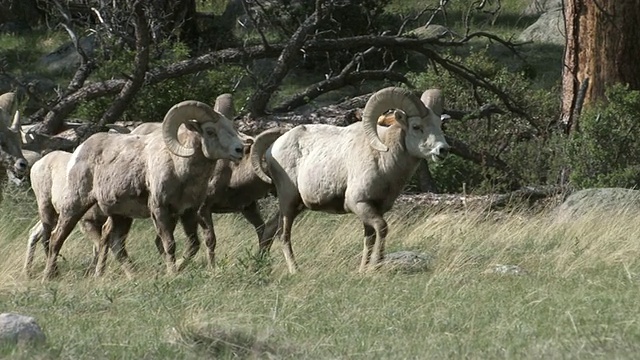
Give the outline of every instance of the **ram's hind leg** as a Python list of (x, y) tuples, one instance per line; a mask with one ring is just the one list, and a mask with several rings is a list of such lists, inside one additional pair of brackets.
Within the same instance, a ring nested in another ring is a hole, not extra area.
[(131, 227), (133, 219), (126, 217), (115, 215), (111, 215), (102, 227), (102, 233), (98, 249), (98, 255), (95, 276), (99, 277), (103, 275), (106, 264), (106, 260), (109, 247), (110, 247), (125, 274), (129, 279), (133, 279), (133, 265), (126, 250), (125, 243), (126, 237)]
[(110, 246), (115, 257), (125, 274), (129, 279), (133, 279), (134, 267), (126, 249), (126, 238), (130, 230), (133, 220), (132, 218), (117, 216), (112, 216), (112, 230), (109, 235), (108, 244)]
[[(31, 268), (35, 254), (35, 250), (37, 243), (43, 239), (45, 230), (43, 225), (40, 220), (30, 231), (29, 239), (28, 240), (26, 256), (23, 271), (25, 275), (29, 276)], [(48, 247), (45, 250), (45, 257), (48, 252)]]
[(86, 208), (81, 208), (80, 211), (65, 215), (60, 215), (58, 222), (52, 234), (49, 252), (46, 265), (44, 272), (44, 280), (50, 280), (58, 273), (57, 264), (57, 258), (61, 248), (74, 227), (91, 205), (87, 205)]
[(85, 214), (85, 217), (79, 223), (81, 229), (85, 236), (89, 238), (92, 242), (92, 259), (90, 264), (85, 271), (84, 276), (88, 276), (95, 272), (97, 267), (100, 249), (100, 244), (102, 236), (102, 228), (107, 219), (106, 216), (95, 219), (87, 219)]
[(284, 256), (290, 273), (295, 274), (298, 270), (298, 266), (294, 256), (291, 241), (291, 234), (293, 222), (301, 210), (301, 199), (297, 198), (292, 201), (284, 201), (280, 198), (280, 211), (282, 215), (282, 232), (281, 236)]
[(265, 229), (265, 224), (257, 205), (255, 201), (250, 204), (241, 210), (242, 215), (254, 228), (256, 232), (258, 239), (261, 240)]
[(261, 259), (269, 252), (274, 240), (282, 230), (282, 220), (279, 211), (270, 217), (267, 221), (264, 226), (264, 230), (260, 239), (259, 240), (259, 250), (258, 255)]

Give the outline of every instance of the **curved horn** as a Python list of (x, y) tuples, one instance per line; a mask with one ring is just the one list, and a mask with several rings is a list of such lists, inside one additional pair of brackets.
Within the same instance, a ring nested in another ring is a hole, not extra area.
[(226, 93), (218, 96), (215, 101), (214, 110), (222, 114), (229, 119), (233, 119), (235, 116), (235, 111), (232, 94)]
[(279, 127), (269, 129), (263, 132), (256, 137), (250, 151), (250, 159), (254, 172), (260, 179), (266, 183), (271, 184), (272, 180), (263, 167), (262, 157), (275, 140), (288, 131), (289, 130)]
[(191, 120), (195, 120), (199, 123), (210, 122), (217, 122), (222, 115), (218, 113), (205, 103), (193, 100), (186, 100), (174, 105), (166, 114), (162, 123), (163, 138), (168, 149), (177, 156), (186, 157), (192, 156), (196, 151), (192, 148), (181, 144), (178, 138), (178, 131), (181, 125), (186, 122)]
[(115, 130), (117, 132), (122, 134), (126, 134), (131, 133), (131, 130), (124, 126), (119, 125), (115, 124), (106, 124), (105, 126), (109, 129)]
[(439, 117), (442, 115), (444, 106), (444, 99), (441, 89), (428, 89), (423, 92), (420, 99), (424, 105), (435, 113)]
[(0, 95), (0, 108), (4, 109), (7, 113), (11, 114), (14, 111), (16, 106), (17, 106), (16, 101), (16, 93), (14, 92), (7, 92), (7, 93)]
[[(388, 147), (382, 143), (377, 133), (377, 117), (387, 110), (392, 109), (401, 109), (406, 113), (407, 118), (417, 116), (423, 117), (427, 115), (427, 110), (417, 97), (407, 90), (397, 87), (387, 87), (377, 92), (368, 100), (363, 111), (363, 126), (365, 134), (372, 148), (378, 151), (384, 152), (388, 151)], [(406, 127), (406, 122), (402, 126)]]
[(18, 110), (17, 109), (13, 117), (13, 119), (11, 125), (11, 130), (17, 133), (19, 133), (21, 129), (21, 124), (20, 111)]

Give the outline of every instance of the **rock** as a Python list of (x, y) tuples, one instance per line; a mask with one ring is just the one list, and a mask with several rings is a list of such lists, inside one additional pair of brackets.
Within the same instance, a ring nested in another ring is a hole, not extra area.
[(41, 344), (46, 341), (46, 337), (42, 330), (33, 317), (26, 316), (12, 313), (2, 313), (0, 316), (0, 342), (5, 343), (9, 343), (21, 345), (30, 344)]
[(445, 40), (453, 40), (456, 38), (461, 38), (458, 34), (452, 31), (448, 28), (444, 26), (435, 24), (430, 24), (426, 26), (422, 26), (411, 31), (406, 34), (411, 35), (419, 39), (439, 38), (443, 38)]
[(386, 254), (382, 265), (395, 269), (407, 271), (423, 271), (433, 266), (435, 259), (434, 257), (428, 254), (411, 251), (400, 251)]
[(564, 20), (561, 8), (544, 12), (537, 21), (528, 27), (519, 35), (518, 40), (523, 42), (532, 41), (538, 43), (550, 43), (564, 46), (566, 38), (564, 24)]
[[(69, 42), (62, 45), (52, 52), (46, 55), (40, 59), (40, 65), (47, 68), (50, 72), (68, 72), (75, 71), (81, 62), (81, 58), (74, 47), (73, 43)], [(89, 36), (81, 37), (79, 41), (79, 45), (89, 57), (92, 57), (98, 42), (94, 34), (90, 34)]]
[(484, 272), (486, 273), (490, 273), (510, 275), (526, 275), (527, 273), (525, 270), (517, 265), (516, 265), (495, 264), (495, 265), (486, 271)]
[(542, 14), (549, 11), (554, 10), (562, 9), (562, 0), (531, 0), (530, 4), (526, 7), (522, 14), (526, 16), (533, 16)]
[(558, 223), (563, 223), (573, 221), (580, 217), (596, 211), (603, 212), (621, 212), (630, 210), (635, 211), (640, 211), (640, 191), (636, 190), (621, 188), (592, 188), (578, 191), (567, 197), (563, 203), (557, 207), (554, 213), (554, 221)]

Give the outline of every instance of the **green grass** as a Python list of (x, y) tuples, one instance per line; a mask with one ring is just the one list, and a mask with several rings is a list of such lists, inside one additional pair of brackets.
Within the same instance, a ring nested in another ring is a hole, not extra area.
[[(0, 55), (6, 62), (7, 66), (6, 71), (14, 75), (30, 76), (36, 74), (54, 76), (54, 74), (47, 74), (45, 69), (42, 68), (39, 63), (40, 58), (55, 50), (59, 46), (69, 40), (67, 35), (63, 30), (57, 31), (42, 29), (37, 30), (18, 35), (7, 33), (0, 34)], [(79, 36), (84, 34), (80, 33)]]
[[(233, 358), (267, 358), (266, 351), (275, 358), (394, 358), (634, 358), (640, 349), (640, 315), (638, 311), (640, 252), (638, 217), (633, 214), (608, 215), (596, 214), (567, 225), (553, 224), (547, 214), (485, 214), (447, 211), (430, 215), (422, 209), (398, 209), (388, 216), (390, 227), (388, 251), (411, 249), (429, 253), (437, 258), (430, 270), (411, 274), (384, 269), (372, 274), (357, 274), (361, 245), (361, 226), (353, 215), (339, 216), (308, 212), (299, 217), (294, 227), (293, 244), (302, 272), (292, 276), (287, 273), (278, 241), (272, 251), (272, 272), (255, 274), (249, 271), (256, 242), (252, 228), (236, 215), (215, 216), (219, 238), (218, 265), (214, 272), (206, 269), (203, 252), (185, 271), (174, 277), (164, 275), (164, 267), (152, 244), (153, 231), (148, 220), (136, 221), (127, 246), (137, 266), (136, 280), (128, 281), (110, 256), (108, 270), (102, 279), (81, 277), (90, 256), (90, 243), (75, 231), (62, 249), (61, 278), (42, 284), (39, 278), (43, 265), (42, 249), (37, 252), (37, 278), (29, 279), (20, 274), (28, 228), (36, 219), (31, 198), (20, 200), (12, 193), (1, 206), (0, 240), (3, 251), (0, 258), (0, 309), (35, 316), (49, 337), (46, 347), (31, 350), (3, 348), (0, 356), (19, 358)], [(489, 271), (496, 264), (517, 264), (529, 273), (521, 276), (496, 274)], [(178, 231), (178, 250), (183, 249), (184, 236)]]

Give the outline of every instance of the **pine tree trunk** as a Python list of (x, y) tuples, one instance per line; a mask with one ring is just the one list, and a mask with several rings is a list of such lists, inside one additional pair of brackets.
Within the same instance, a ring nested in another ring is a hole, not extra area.
[(638, 58), (640, 51), (640, 42), (637, 36), (637, 27), (640, 22), (640, 0), (564, 0), (565, 24), (567, 38), (563, 72), (563, 86), (562, 119), (568, 132), (576, 130), (579, 126), (577, 119), (583, 106), (603, 100), (606, 87), (618, 83), (628, 84), (631, 89), (640, 89), (640, 62)]

